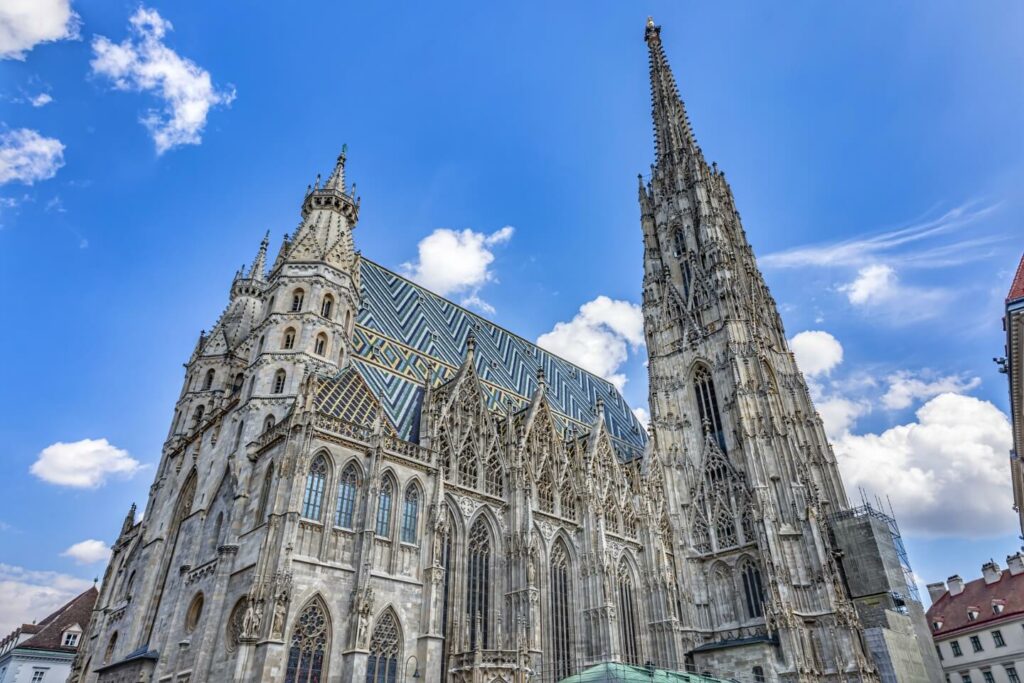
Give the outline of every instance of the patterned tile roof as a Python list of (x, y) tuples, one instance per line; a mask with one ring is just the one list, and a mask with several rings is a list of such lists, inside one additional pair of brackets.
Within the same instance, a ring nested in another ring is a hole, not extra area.
[(356, 319), (352, 353), (362, 377), (380, 400), (388, 418), (402, 439), (418, 441), (419, 413), (426, 379), (437, 385), (453, 376), (465, 357), (466, 341), (471, 330), (476, 338), (476, 369), (484, 384), (492, 409), (525, 408), (537, 385), (537, 368), (544, 368), (548, 400), (563, 426), (573, 422), (585, 429), (592, 423), (597, 399), (604, 399), (607, 428), (624, 459), (636, 458), (646, 442), (646, 432), (613, 384), (584, 370), (444, 298), (365, 258), (361, 258), (362, 309)]

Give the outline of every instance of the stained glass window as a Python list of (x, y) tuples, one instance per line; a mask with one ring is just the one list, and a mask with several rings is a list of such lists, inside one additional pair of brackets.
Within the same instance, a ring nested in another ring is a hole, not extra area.
[(322, 500), (326, 481), (327, 465), (326, 460), (322, 455), (318, 455), (313, 461), (307, 475), (303, 504), (302, 517), (319, 521), (321, 517)]
[(354, 465), (350, 462), (344, 469), (341, 475), (338, 488), (337, 501), (336, 525), (345, 528), (352, 529), (353, 520), (358, 484), (358, 474)]
[(397, 679), (400, 646), (397, 620), (392, 612), (388, 611), (378, 622), (373, 631), (370, 643), (370, 651), (367, 661), (367, 668), (366, 683), (396, 683)]
[(325, 609), (319, 602), (312, 602), (303, 609), (295, 623), (288, 654), (285, 683), (319, 683), (326, 679), (327, 668), (326, 649), (329, 638), (328, 620)]

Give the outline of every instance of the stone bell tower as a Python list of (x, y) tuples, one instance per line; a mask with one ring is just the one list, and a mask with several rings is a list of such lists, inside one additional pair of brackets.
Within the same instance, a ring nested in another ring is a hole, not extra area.
[(649, 362), (649, 396), (655, 445), (670, 468), (676, 570), (683, 595), (681, 614), (683, 645), (696, 669), (760, 671), (768, 680), (874, 680), (874, 674), (865, 653), (856, 614), (845, 592), (825, 523), (829, 514), (848, 506), (836, 461), (788, 344), (776, 305), (756, 264), (724, 173), (704, 161), (663, 49), (659, 27), (649, 19), (644, 36), (649, 48), (655, 159), (648, 183), (641, 178), (639, 193), (644, 249), (643, 311)]

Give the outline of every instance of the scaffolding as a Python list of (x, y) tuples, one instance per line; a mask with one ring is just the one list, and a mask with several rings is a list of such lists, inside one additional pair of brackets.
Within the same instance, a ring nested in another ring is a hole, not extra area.
[(871, 517), (881, 521), (887, 528), (891, 537), (905, 579), (908, 595), (904, 595), (894, 592), (893, 597), (899, 605), (906, 599), (912, 599), (918, 603), (922, 603), (913, 571), (909, 562), (909, 557), (889, 500), (887, 514), (881, 499), (876, 496), (873, 504), (868, 498), (864, 490), (860, 488), (861, 505), (843, 510), (832, 515), (833, 520), (837, 521), (854, 518)]

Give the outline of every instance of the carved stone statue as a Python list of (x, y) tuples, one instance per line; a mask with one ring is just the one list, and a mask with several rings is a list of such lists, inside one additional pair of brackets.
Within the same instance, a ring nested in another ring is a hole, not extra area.
[(287, 609), (287, 593), (281, 592), (275, 600), (273, 610), (273, 619), (271, 623), (271, 638), (278, 639), (282, 639), (284, 635), (284, 628)]

